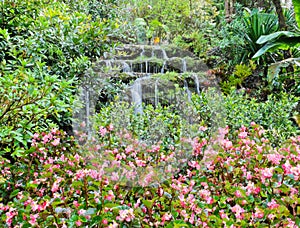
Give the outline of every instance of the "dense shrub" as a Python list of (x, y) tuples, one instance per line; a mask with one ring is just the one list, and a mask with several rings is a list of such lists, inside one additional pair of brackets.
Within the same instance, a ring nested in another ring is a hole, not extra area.
[[(276, 95), (270, 95), (266, 101), (262, 102), (259, 98), (251, 97), (245, 91), (241, 90), (239, 92), (235, 91), (228, 95), (223, 97), (223, 102), (220, 110), (223, 114), (225, 124), (229, 126), (233, 130), (237, 130), (242, 125), (248, 126), (253, 121), (254, 121), (262, 126), (266, 129), (266, 133), (265, 133), (271, 142), (279, 145), (290, 137), (299, 134), (299, 129), (293, 122), (291, 118), (299, 100), (299, 98), (283, 93)], [(194, 96), (195, 104), (199, 112), (199, 115), (207, 121), (204, 122), (209, 123), (210, 119), (208, 115), (207, 108), (209, 106), (204, 96)]]
[(240, 91), (240, 93), (234, 92), (224, 98), (224, 105), (226, 109), (226, 122), (230, 127), (234, 129), (238, 129), (242, 125), (249, 126), (252, 120), (264, 127), (266, 130), (266, 135), (272, 143), (279, 145), (287, 139), (292, 136), (299, 134), (299, 129), (293, 122), (291, 118), (299, 100), (299, 98), (289, 94), (283, 93), (278, 94), (274, 95), (269, 95), (266, 101), (260, 101), (260, 98), (252, 97), (246, 94), (245, 91)]
[[(101, 56), (104, 51), (112, 45), (108, 38), (109, 30), (115, 28), (115, 22), (112, 17), (108, 18), (104, 15), (93, 11), (88, 1), (69, 2), (70, 6), (63, 1), (3, 1), (1, 13), (0, 46), (0, 72), (1, 76), (0, 103), (1, 108), (0, 113), (0, 155), (4, 154), (21, 156), (28, 147), (30, 139), (34, 132), (49, 129), (56, 124), (63, 127), (71, 123), (73, 95), (79, 79), (91, 65), (91, 60)], [(101, 12), (105, 12), (104, 7)]]

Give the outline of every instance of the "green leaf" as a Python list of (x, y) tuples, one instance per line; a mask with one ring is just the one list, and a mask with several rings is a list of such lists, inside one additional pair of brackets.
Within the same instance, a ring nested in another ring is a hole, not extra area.
[(15, 190), (10, 194), (10, 198), (12, 198), (16, 196), (19, 192), (21, 190), (17, 189)]
[(150, 208), (152, 208), (154, 201), (153, 200), (149, 201), (151, 200), (144, 200), (142, 201), (145, 206), (149, 209)]
[(281, 38), (275, 42), (266, 43), (262, 48), (258, 50), (252, 58), (252, 59), (256, 59), (262, 55), (268, 52), (270, 52), (280, 50), (287, 50), (292, 47), (296, 47), (300, 46), (300, 42), (299, 41), (300, 35), (296, 37)]
[[(296, 225), (300, 227), (300, 218), (298, 217), (297, 216), (295, 220), (296, 224)], [(299, 214), (299, 213), (298, 212), (298, 214)]]
[(270, 41), (274, 41), (281, 37), (300, 37), (300, 34), (294, 33), (295, 32), (283, 31), (279, 31), (268, 35), (264, 35), (260, 36), (258, 40), (255, 42), (258, 44), (262, 44), (266, 43)]
[(299, 29), (300, 27), (300, 1), (298, 0), (292, 0), (294, 8), (296, 22), (297, 22)]

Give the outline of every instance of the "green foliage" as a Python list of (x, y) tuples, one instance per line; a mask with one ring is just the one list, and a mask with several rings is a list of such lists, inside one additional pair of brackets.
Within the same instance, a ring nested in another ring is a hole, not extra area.
[[(230, 24), (226, 24), (222, 27), (221, 34), (221, 47), (225, 53), (226, 58), (222, 61), (229, 62), (230, 66), (235, 66), (235, 65), (248, 62), (255, 53), (260, 49), (262, 45), (255, 43), (262, 35), (267, 35), (277, 31), (279, 29), (277, 16), (273, 12), (269, 13), (266, 13), (257, 9), (253, 9), (251, 12), (245, 9), (238, 9), (237, 15)], [(267, 62), (267, 57), (262, 61)]]
[[(73, 95), (79, 79), (91, 65), (91, 60), (101, 56), (104, 51), (111, 45), (108, 38), (109, 29), (116, 27), (115, 22), (106, 16), (93, 11), (88, 1), (69, 2), (70, 6), (63, 1), (18, 1), (2, 1), (0, 23), (0, 56), (1, 92), (0, 106), (4, 108), (0, 112), (0, 120), (1, 130), (0, 137), (1, 141), (0, 154), (9, 154), (15, 156), (23, 156), (30, 143), (30, 139), (34, 132), (45, 130), (56, 125), (65, 126), (71, 123)], [(101, 11), (105, 11), (104, 4)]]
[(172, 42), (175, 45), (183, 49), (188, 50), (192, 52), (197, 56), (198, 56), (202, 58), (206, 58), (207, 52), (213, 46), (218, 44), (217, 40), (214, 36), (214, 24), (207, 22), (205, 28), (201, 29), (196, 29), (193, 32), (184, 34), (185, 35), (179, 35), (174, 38)]
[(38, 130), (45, 130), (52, 125), (49, 117), (60, 120), (60, 116), (62, 112), (70, 112), (70, 104), (72, 100), (71, 94), (73, 90), (71, 84), (75, 82), (72, 80), (61, 79), (56, 75), (49, 74), (47, 65), (32, 58), (24, 58), (21, 51), (14, 44), (10, 42), (11, 38), (6, 30), (2, 30), (1, 37), (6, 43), (7, 55), (12, 57), (12, 59), (3, 59), (0, 66), (1, 78), (0, 77), (1, 85), (0, 92), (1, 96), (0, 103), (2, 108), (0, 112), (1, 133), (0, 138), (1, 142), (0, 149), (2, 155), (8, 153), (14, 156), (22, 156), (23, 153), (30, 144), (30, 139), (34, 132)]
[(242, 125), (249, 126), (250, 122), (253, 121), (264, 127), (266, 130), (266, 134), (272, 143), (279, 145), (283, 142), (288, 138), (298, 133), (299, 133), (297, 126), (295, 126), (291, 120), (291, 118), (293, 115), (293, 111), (297, 104), (299, 98), (293, 96), (288, 94), (282, 93), (276, 96), (271, 94), (265, 102), (259, 102), (257, 98), (252, 98), (245, 94), (233, 92), (224, 98), (224, 104), (226, 112), (226, 122), (231, 129), (236, 129)]
[(229, 76), (228, 79), (222, 82), (221, 81), (221, 86), (222, 90), (225, 94), (229, 94), (233, 89), (234, 91), (237, 87), (241, 87), (243, 82), (248, 76), (252, 75), (252, 73), (256, 68), (256, 66), (251, 60), (249, 66), (245, 64), (240, 64), (235, 66), (235, 69), (232, 75)]
[[(265, 35), (261, 35), (257, 41), (255, 42), (260, 45), (264, 44), (264, 46), (259, 49), (253, 57), (254, 59), (258, 58), (268, 52), (275, 52), (279, 50), (287, 50), (294, 47), (298, 47), (299, 45), (299, 38), (300, 36), (298, 31), (294, 32), (288, 31), (280, 31)], [(300, 22), (299, 18), (300, 12), (300, 6), (298, 1), (293, 1), (295, 14), (296, 21), (298, 24), (299, 29), (300, 27)]]
[[(46, 4), (42, 2), (30, 1), (28, 2), (18, 1), (11, 4), (5, 1), (5, 20), (2, 21), (2, 28), (6, 28), (10, 37), (10, 41), (17, 51), (23, 55), (23, 58), (30, 58), (34, 61), (45, 62), (51, 72), (49, 73), (71, 78), (80, 75), (90, 65), (89, 60), (85, 57), (92, 58), (99, 57), (109, 46), (107, 37), (110, 26), (115, 27), (109, 20), (93, 17), (94, 15), (86, 14), (83, 9), (80, 12), (75, 10), (71, 11), (68, 5), (60, 1), (53, 2)], [(9, 53), (1, 54), (5, 59), (10, 58)], [(77, 5), (79, 9), (86, 5), (82, 2)]]
[[(139, 1), (126, 1), (119, 5), (121, 14), (124, 22), (120, 27), (124, 33), (123, 35), (128, 37), (127, 39), (132, 42), (137, 39), (140, 43), (147, 40), (152, 40), (153, 38), (158, 37), (163, 41), (169, 41), (178, 36), (187, 36), (194, 31), (205, 28), (208, 23), (213, 23), (213, 19), (217, 14), (216, 8), (211, 6), (211, 1), (197, 2), (186, 0), (179, 2), (174, 0), (154, 1), (150, 0), (144, 1), (137, 0)], [(142, 27), (142, 31), (138, 29)], [(138, 21), (135, 19), (138, 18)]]
[[(257, 44), (263, 45), (256, 53), (253, 57), (253, 59), (257, 59), (269, 53), (277, 54), (283, 51), (291, 53), (296, 55), (289, 57), (287, 60), (285, 55), (282, 60), (275, 60), (275, 63), (271, 64), (268, 68), (268, 73), (267, 78), (271, 89), (275, 87), (282, 89), (285, 79), (293, 80), (298, 83), (298, 77), (293, 74), (283, 74), (281, 75), (279, 74), (285, 71), (281, 69), (288, 69), (288, 67), (297, 73), (299, 68), (299, 56), (297, 56), (297, 52), (299, 51), (300, 41), (299, 43), (300, 35), (299, 30), (294, 32), (288, 31), (279, 31), (268, 35), (262, 36), (257, 40)], [(296, 21), (299, 27), (299, 1), (293, 1), (295, 12)], [(296, 85), (295, 88), (292, 88), (296, 94), (299, 92), (299, 86)], [(291, 73), (291, 70), (288, 71)]]

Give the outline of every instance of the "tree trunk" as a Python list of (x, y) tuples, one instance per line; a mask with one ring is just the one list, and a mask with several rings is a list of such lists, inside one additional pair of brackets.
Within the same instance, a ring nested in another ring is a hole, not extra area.
[(230, 2), (229, 1), (231, 0), (225, 0), (225, 16), (226, 18), (230, 17), (230, 11), (229, 10), (230, 6)]
[(281, 4), (280, 0), (272, 0), (272, 1), (275, 6), (277, 15), (278, 15), (279, 24), (280, 30), (286, 30), (287, 27), (285, 21), (282, 8), (281, 5)]
[(226, 18), (227, 22), (230, 22), (232, 20), (232, 16), (235, 12), (234, 3), (235, 5), (235, 0), (225, 0), (225, 20)]

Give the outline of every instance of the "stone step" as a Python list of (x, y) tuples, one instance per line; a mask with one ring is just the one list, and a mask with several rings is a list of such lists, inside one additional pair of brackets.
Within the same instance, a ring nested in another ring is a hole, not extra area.
[(179, 57), (171, 57), (173, 58), (163, 59), (152, 58), (144, 59), (139, 58), (132, 60), (125, 59), (120, 59), (114, 60), (116, 59), (101, 60), (95, 63), (94, 62), (93, 70), (96, 72), (133, 72), (156, 73), (163, 73), (172, 71), (180, 73), (185, 72), (206, 72), (208, 69), (206, 65), (202, 60), (188, 57), (183, 58)]
[(166, 59), (175, 57), (184, 58), (184, 57), (197, 58), (193, 53), (187, 50), (170, 45), (161, 46), (157, 45), (125, 45), (123, 46), (117, 47), (112, 51), (109, 53), (105, 53), (104, 58), (107, 59), (114, 59), (133, 60), (139, 57), (149, 58), (153, 58)]

